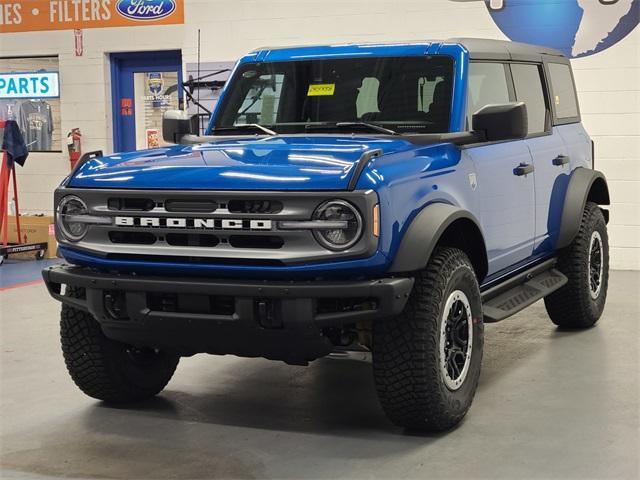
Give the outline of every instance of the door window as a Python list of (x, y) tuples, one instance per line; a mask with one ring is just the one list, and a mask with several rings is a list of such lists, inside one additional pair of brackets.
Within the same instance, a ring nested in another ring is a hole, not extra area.
[(516, 96), (517, 101), (525, 102), (527, 108), (528, 124), (528, 134), (531, 135), (545, 132), (547, 123), (547, 110), (542, 81), (541, 70), (541, 66), (532, 64), (512, 64), (511, 68)]
[(471, 120), (473, 114), (488, 104), (501, 104), (510, 102), (505, 66), (500, 63), (470, 63), (468, 86), (468, 100), (467, 117), (468, 127), (472, 126)]
[(135, 98), (135, 121), (136, 149), (158, 148), (167, 145), (162, 138), (162, 119), (165, 111), (171, 109), (179, 109), (178, 71), (165, 71), (163, 72), (137, 72), (133, 74)]
[(579, 115), (574, 84), (569, 65), (553, 63), (548, 63), (549, 68), (551, 84), (553, 92), (553, 102), (555, 106), (556, 118), (563, 119), (577, 117)]

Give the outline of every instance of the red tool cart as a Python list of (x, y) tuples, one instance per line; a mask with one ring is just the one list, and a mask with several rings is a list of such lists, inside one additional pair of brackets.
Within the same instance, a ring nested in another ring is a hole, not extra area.
[[(20, 224), (20, 218), (18, 194), (15, 166), (10, 167), (7, 157), (7, 152), (2, 150), (2, 159), (0, 169), (0, 228), (2, 243), (0, 246), (0, 266), (8, 256), (13, 254), (29, 252), (34, 252), (37, 260), (44, 259), (48, 245), (47, 242), (35, 243), (20, 243), (20, 239), (23, 239)], [(9, 187), (12, 179), (14, 201), (15, 199), (15, 213), (17, 236), (18, 243), (13, 243), (9, 244), (8, 240), (9, 218)], [(0, 130), (4, 128), (5, 122), (0, 120)]]

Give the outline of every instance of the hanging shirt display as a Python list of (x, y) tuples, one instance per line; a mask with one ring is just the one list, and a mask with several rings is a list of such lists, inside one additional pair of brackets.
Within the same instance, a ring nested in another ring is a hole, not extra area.
[[(60, 93), (59, 61), (57, 56), (13, 57), (0, 56), (0, 123), (12, 120), (16, 121), (23, 136), (30, 152), (62, 152)], [(2, 4), (0, 4), (0, 25), (2, 22)], [(25, 5), (34, 2), (12, 2), (17, 5), (21, 3)]]
[(47, 151), (52, 149), (53, 118), (50, 105), (45, 100), (29, 100), (22, 103), (19, 112), (18, 122), (23, 133), (27, 146), (30, 151)]
[(20, 106), (20, 102), (15, 100), (0, 100), (0, 121), (14, 120), (18, 121), (19, 117)]
[(10, 120), (19, 121), (20, 102), (13, 100), (0, 100), (0, 138), (3, 138), (4, 132), (3, 123)]

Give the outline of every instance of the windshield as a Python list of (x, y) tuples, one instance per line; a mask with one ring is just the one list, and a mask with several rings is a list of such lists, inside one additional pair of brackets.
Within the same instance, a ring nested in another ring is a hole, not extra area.
[[(315, 130), (356, 131), (365, 130), (372, 133), (443, 133), (449, 131), (450, 109), (452, 93), (453, 61), (450, 57), (437, 56), (433, 57), (398, 57), (358, 58), (256, 63), (242, 64), (231, 81), (212, 130), (228, 131), (230, 127), (253, 124), (265, 127), (277, 133), (302, 133)], [(238, 133), (254, 134), (259, 132), (254, 128), (238, 128)], [(385, 127), (376, 131), (375, 126)]]

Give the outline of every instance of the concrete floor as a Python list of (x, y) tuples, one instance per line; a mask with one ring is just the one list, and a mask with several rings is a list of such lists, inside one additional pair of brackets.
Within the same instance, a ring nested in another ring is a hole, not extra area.
[(67, 376), (58, 344), (58, 304), (49, 298), (40, 284), (0, 292), (1, 394), (0, 478), (112, 478), (116, 479), (221, 478), (612, 478), (639, 478), (639, 359), (640, 273), (613, 272), (605, 315), (596, 328), (581, 332), (558, 331), (548, 320), (541, 302), (514, 318), (486, 328), (485, 360), (478, 395), (466, 419), (456, 430), (443, 435), (409, 436), (387, 422), (377, 402), (368, 364), (328, 360), (316, 361), (308, 369), (260, 360), (205, 356), (183, 359), (173, 380), (159, 397), (128, 411), (108, 407), (81, 394)]

